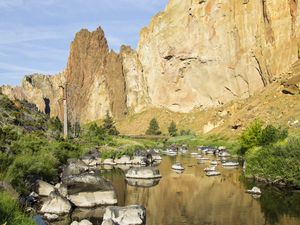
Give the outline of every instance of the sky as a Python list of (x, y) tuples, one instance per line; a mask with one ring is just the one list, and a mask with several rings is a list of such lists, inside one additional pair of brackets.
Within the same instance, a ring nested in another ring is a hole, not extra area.
[(148, 25), (152, 17), (160, 11), (164, 10), (168, 0), (0, 0), (0, 84), (18, 85), (24, 76), (32, 73), (55, 74), (63, 70), (66, 66), (71, 42), (78, 31), (83, 28), (87, 28), (91, 31), (101, 26), (105, 32), (110, 48), (118, 52), (122, 44), (130, 45), (136, 49), (139, 37), (139, 32), (143, 27)]

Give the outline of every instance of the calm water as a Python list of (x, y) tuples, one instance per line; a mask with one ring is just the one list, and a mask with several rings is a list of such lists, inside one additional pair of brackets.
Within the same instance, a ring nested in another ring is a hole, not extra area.
[[(202, 170), (209, 165), (209, 161), (205, 164), (197, 164), (197, 159), (188, 156), (167, 157), (163, 157), (163, 161), (158, 167), (163, 177), (156, 186), (149, 188), (131, 186), (125, 182), (123, 170), (119, 169), (106, 170), (105, 176), (112, 181), (118, 195), (119, 205), (141, 204), (145, 206), (147, 210), (147, 225), (300, 225), (300, 193), (290, 192), (286, 192), (273, 188), (260, 186), (263, 192), (261, 198), (255, 199), (250, 195), (246, 194), (245, 190), (252, 187), (255, 184), (250, 184), (243, 180), (241, 173), (241, 169), (224, 169), (219, 165), (218, 170), (223, 174), (218, 177), (206, 177)], [(178, 174), (171, 170), (171, 165), (177, 161), (181, 162), (186, 169), (182, 174)]]

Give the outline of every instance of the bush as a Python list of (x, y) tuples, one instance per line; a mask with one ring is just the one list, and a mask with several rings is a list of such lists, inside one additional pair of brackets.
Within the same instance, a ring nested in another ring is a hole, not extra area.
[(0, 224), (15, 225), (35, 225), (35, 222), (28, 216), (22, 211), (18, 204), (14, 199), (9, 196), (9, 194), (0, 190)]
[(13, 141), (15, 141), (19, 139), (19, 135), (18, 133), (13, 127), (9, 126), (3, 126), (5, 127), (0, 127), (0, 152), (6, 152), (9, 148), (9, 147)]
[(35, 182), (38, 178), (50, 182), (57, 178), (58, 174), (57, 168), (59, 164), (57, 159), (53, 156), (51, 152), (46, 151), (42, 151), (35, 154), (26, 154), (18, 155), (11, 166), (9, 168), (7, 174), (7, 178), (10, 183), (15, 187), (18, 192), (23, 193), (27, 193), (30, 188), (31, 184)]
[(160, 128), (156, 119), (157, 118), (153, 118), (150, 122), (149, 126), (146, 132), (146, 135), (160, 135), (161, 133)]
[(81, 155), (81, 150), (78, 146), (68, 142), (63, 141), (65, 142), (58, 142), (54, 143), (50, 146), (49, 147), (50, 151), (52, 151), (55, 157), (59, 160), (60, 164), (65, 164), (69, 158), (79, 158)]
[(275, 180), (279, 179), (284, 181), (287, 184), (292, 184), (300, 186), (300, 138), (291, 138), (286, 142), (277, 144), (254, 148), (248, 151), (245, 158), (247, 162), (246, 175), (251, 176), (256, 176), (270, 179), (271, 180)]
[(32, 154), (36, 153), (40, 151), (42, 147), (47, 146), (48, 142), (42, 134), (38, 133), (31, 133), (23, 136), (17, 141), (13, 143), (12, 142), (11, 149), (12, 153), (15, 154)]
[(239, 139), (241, 147), (240, 152), (241, 154), (245, 154), (249, 149), (260, 146), (265, 146), (276, 143), (276, 142), (281, 141), (287, 138), (288, 137), (288, 133), (287, 129), (285, 129), (277, 128), (272, 125), (267, 125), (264, 129), (262, 123), (262, 122), (258, 120), (256, 120), (250, 124), (247, 128), (241, 135)]

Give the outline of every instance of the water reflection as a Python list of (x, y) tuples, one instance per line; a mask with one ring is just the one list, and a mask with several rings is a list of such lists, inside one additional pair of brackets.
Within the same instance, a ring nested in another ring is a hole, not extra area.
[[(238, 225), (257, 225), (261, 224), (272, 225), (300, 225), (300, 193), (286, 193), (272, 189), (262, 187), (263, 193), (260, 199), (254, 199), (251, 195), (245, 194), (245, 190), (253, 185), (241, 180), (241, 169), (228, 169), (217, 166), (222, 175), (218, 177), (206, 177), (203, 169), (209, 165), (210, 161), (205, 162), (205, 164), (198, 164), (196, 159), (189, 156), (179, 156), (175, 157), (164, 157), (162, 162), (158, 167), (162, 176), (161, 180), (153, 186), (139, 183), (135, 181), (130, 182), (125, 180), (123, 171), (118, 169), (113, 169), (104, 175), (112, 181), (118, 197), (119, 205), (140, 204), (144, 205), (147, 210), (147, 225)], [(178, 160), (186, 168), (183, 174), (178, 174), (171, 170), (171, 166)]]

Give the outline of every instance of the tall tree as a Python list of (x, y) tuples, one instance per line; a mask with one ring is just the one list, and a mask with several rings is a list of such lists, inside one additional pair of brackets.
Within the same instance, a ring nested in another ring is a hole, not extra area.
[(150, 122), (149, 126), (146, 132), (147, 135), (160, 135), (161, 133), (160, 128), (156, 119), (157, 118), (153, 118)]
[(168, 129), (170, 136), (174, 136), (173, 137), (177, 135), (177, 130), (178, 130), (175, 122), (173, 120), (170, 124), (170, 127), (169, 125)]
[(105, 118), (103, 122), (103, 129), (110, 135), (118, 135), (119, 133), (119, 132), (116, 127), (115, 124), (115, 123), (113, 119), (110, 115), (108, 111), (107, 110)]

